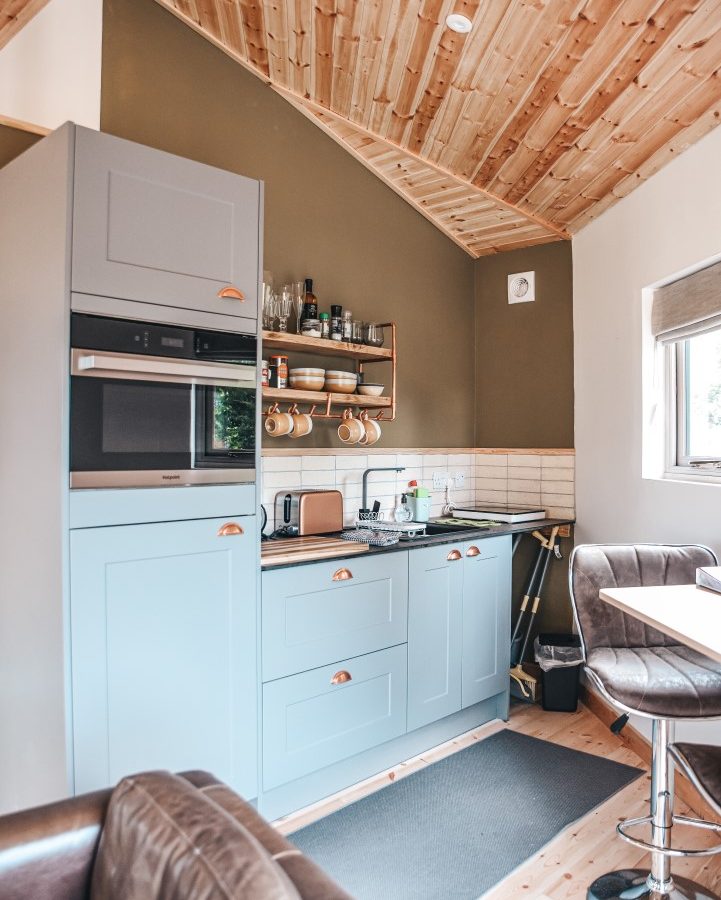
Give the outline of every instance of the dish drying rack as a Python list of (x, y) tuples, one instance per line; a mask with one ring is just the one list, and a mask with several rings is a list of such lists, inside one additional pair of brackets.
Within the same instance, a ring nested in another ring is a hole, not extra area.
[(425, 533), (425, 524), (417, 522), (391, 522), (380, 518), (380, 513), (372, 512), (366, 513), (359, 513), (356, 519), (355, 528), (391, 534), (397, 534), (400, 539), (409, 539)]

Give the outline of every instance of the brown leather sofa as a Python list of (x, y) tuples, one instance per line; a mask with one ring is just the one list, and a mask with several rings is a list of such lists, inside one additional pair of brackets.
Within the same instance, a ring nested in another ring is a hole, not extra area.
[(208, 773), (190, 772), (177, 776), (166, 773), (147, 773), (125, 779), (114, 789), (92, 793), (0, 817), (0, 900), (165, 900), (215, 900), (221, 898), (276, 900), (301, 897), (305, 900), (351, 900), (350, 896), (273, 828), (245, 801)]

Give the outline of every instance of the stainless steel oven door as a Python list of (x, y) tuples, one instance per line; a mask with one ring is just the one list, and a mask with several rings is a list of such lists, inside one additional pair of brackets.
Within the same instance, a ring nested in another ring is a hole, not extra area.
[(256, 366), (80, 349), (74, 348), (71, 355), (71, 406), (70, 487), (77, 488), (170, 486), (216, 483), (254, 482), (257, 390)]

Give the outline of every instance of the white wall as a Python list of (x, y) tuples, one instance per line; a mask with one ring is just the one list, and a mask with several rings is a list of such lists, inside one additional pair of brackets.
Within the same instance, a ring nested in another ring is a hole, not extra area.
[(97, 129), (100, 123), (101, 54), (102, 46), (102, 0), (52, 0), (0, 50), (0, 115), (53, 129), (68, 120)]
[[(721, 253), (721, 128), (715, 130), (580, 232), (573, 241), (574, 299), (575, 411), (577, 542), (698, 542), (710, 545), (721, 557), (721, 486), (642, 479), (642, 346), (648, 332), (648, 304), (642, 309), (642, 289)], [(721, 723), (696, 727), (689, 733), (696, 739), (701, 733), (721, 744)]]

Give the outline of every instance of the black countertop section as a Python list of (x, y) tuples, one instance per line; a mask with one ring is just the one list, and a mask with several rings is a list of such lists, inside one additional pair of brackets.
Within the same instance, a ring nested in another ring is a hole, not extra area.
[[(371, 546), (367, 552), (363, 553), (340, 554), (329, 559), (363, 558), (370, 555), (402, 551), (431, 546), (481, 540), (492, 537), (522, 534), (559, 525), (572, 525), (576, 521), (572, 519), (555, 519), (551, 518), (536, 521), (512, 524), (501, 524), (485, 528), (479, 528), (458, 526), (450, 533), (423, 536), (409, 540), (402, 540), (393, 545), (382, 547)], [(319, 561), (328, 561), (329, 557), (321, 560), (308, 559), (266, 566), (265, 571), (272, 571), (292, 567), (312, 564)], [(263, 546), (271, 545), (273, 541), (263, 541)], [(328, 536), (329, 537), (340, 537), (340, 532)]]

